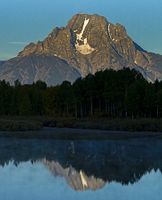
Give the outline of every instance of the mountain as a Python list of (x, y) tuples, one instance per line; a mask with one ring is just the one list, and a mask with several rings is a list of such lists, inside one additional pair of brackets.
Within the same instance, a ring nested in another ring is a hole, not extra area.
[(113, 68), (115, 71), (125, 67), (134, 68), (142, 73), (145, 78), (149, 81), (152, 82), (157, 79), (162, 80), (162, 56), (154, 53), (150, 53), (143, 49), (130, 38), (126, 31), (125, 27), (119, 24), (113, 24), (106, 19), (105, 17), (97, 15), (77, 14), (69, 21), (66, 27), (60, 28), (56, 28), (41, 42), (36, 43), (38, 44), (31, 43), (20, 52), (17, 57), (6, 62), (1, 66), (0, 73), (0, 79), (5, 79), (12, 83), (18, 78), (23, 83), (31, 83), (39, 79), (47, 81), (48, 85), (54, 85), (60, 83), (64, 80), (74, 81), (79, 76), (85, 76), (90, 73), (94, 74), (96, 71)]

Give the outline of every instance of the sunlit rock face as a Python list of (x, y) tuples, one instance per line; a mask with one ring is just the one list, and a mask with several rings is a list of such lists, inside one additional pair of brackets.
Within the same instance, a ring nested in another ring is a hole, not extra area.
[(96, 178), (93, 176), (88, 177), (81, 169), (79, 172), (75, 170), (72, 166), (65, 168), (64, 168), (57, 162), (53, 161), (49, 161), (45, 159), (42, 160), (43, 163), (50, 171), (54, 176), (60, 176), (64, 177), (67, 182), (74, 190), (81, 191), (90, 189), (91, 190), (96, 190), (103, 187), (105, 184), (105, 183), (102, 179), (98, 178)]
[[(19, 53), (18, 57), (11, 60), (3, 64), (7, 70), (0, 71), (0, 79), (5, 78), (9, 81), (18, 78), (15, 66), (19, 65), (20, 68), (26, 65), (26, 59), (32, 55), (33, 61), (28, 65), (28, 69), (32, 66), (37, 68), (38, 71), (42, 70), (35, 60), (37, 56), (46, 56), (46, 63), (42, 64), (44, 73), (49, 65), (55, 69), (56, 77), (58, 72), (64, 74), (64, 69), (61, 68), (62, 62), (61, 60), (65, 60), (69, 69), (74, 68), (78, 71), (76, 76), (76, 71), (70, 71), (69, 81), (72, 81), (79, 76), (85, 76), (90, 73), (94, 74), (97, 71), (111, 68), (117, 70), (126, 67), (134, 68), (141, 72), (146, 79), (151, 83), (157, 79), (162, 80), (162, 56), (145, 51), (132, 40), (127, 33), (125, 27), (119, 24), (114, 24), (107, 20), (105, 17), (97, 15), (77, 14), (69, 21), (66, 27), (60, 28), (56, 28), (49, 34), (45, 40), (36, 44), (32, 43), (25, 47), (23, 51)], [(60, 60), (58, 69), (56, 66), (56, 60), (47, 62), (48, 56), (56, 57)], [(51, 81), (56, 78), (51, 76), (47, 81), (54, 84), (59, 83), (63, 80)], [(25, 83), (26, 75), (19, 73), (19, 79)], [(44, 76), (40, 76), (40, 80), (46, 80)], [(35, 80), (35, 76), (30, 81)], [(63, 79), (67, 79), (63, 74)], [(45, 75), (48, 76), (48, 71)]]

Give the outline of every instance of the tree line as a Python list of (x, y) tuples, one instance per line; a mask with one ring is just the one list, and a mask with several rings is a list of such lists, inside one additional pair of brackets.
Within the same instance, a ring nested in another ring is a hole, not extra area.
[(21, 85), (19, 81), (15, 81), (14, 87), (5, 81), (0, 81), (0, 115), (26, 116), (27, 115), (44, 115), (58, 117), (74, 117), (78, 118), (89, 117), (128, 118), (158, 118), (162, 117), (162, 82), (156, 81), (152, 83), (147, 82), (139, 72), (126, 68), (118, 71), (108, 70), (96, 72), (94, 75), (90, 74), (84, 78), (79, 78), (72, 84), (65, 80), (61, 85), (55, 86), (47, 86), (45, 82), (39, 81), (30, 85)]

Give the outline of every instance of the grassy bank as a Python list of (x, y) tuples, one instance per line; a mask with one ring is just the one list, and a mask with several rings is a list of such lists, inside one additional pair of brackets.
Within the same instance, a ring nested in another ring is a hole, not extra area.
[(5, 119), (0, 119), (0, 131), (24, 131), (37, 130), (41, 130), (39, 129), (43, 128), (43, 124), (39, 121), (38, 120), (22, 119), (14, 118), (16, 119), (3, 118)]
[(134, 132), (148, 131), (161, 132), (162, 130), (162, 119), (104, 119), (106, 118), (99, 119), (95, 118), (91, 119), (89, 118), (83, 119), (63, 118), (45, 118), (43, 119), (42, 117), (42, 122), (44, 126), (51, 127), (70, 128), (92, 129), (96, 129), (114, 131), (129, 131)]
[(105, 130), (116, 131), (122, 131), (139, 132), (146, 131), (161, 132), (162, 130), (162, 119), (123, 119), (97, 119), (89, 120), (83, 119), (85, 120), (80, 120), (76, 121), (73, 125), (73, 127), (78, 128), (82, 128), (86, 129), (88, 128)]
[(162, 119), (109, 119), (92, 119), (88, 118), (84, 119), (64, 118), (57, 118), (41, 116), (29, 117), (10, 117), (6, 116), (0, 118), (0, 131), (22, 131), (35, 130), (39, 130), (44, 127), (51, 127), (66, 128), (70, 128), (91, 129), (107, 130), (112, 131), (121, 131), (140, 132), (144, 131), (157, 132), (162, 132)]

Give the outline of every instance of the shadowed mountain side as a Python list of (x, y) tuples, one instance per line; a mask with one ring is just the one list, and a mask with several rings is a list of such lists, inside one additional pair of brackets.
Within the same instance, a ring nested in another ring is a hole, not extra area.
[(0, 61), (0, 67), (4, 62), (5, 61)]
[[(115, 181), (124, 184), (134, 183), (141, 179), (142, 176), (153, 169), (162, 171), (162, 141), (157, 139), (137, 139), (118, 141), (104, 141), (100, 142), (94, 141), (62, 141), (36, 140), (0, 139), (0, 163), (2, 166), (6, 164), (10, 161), (14, 161), (17, 166), (20, 162), (27, 161), (39, 161), (45, 164), (53, 174), (64, 176), (71, 186), (73, 175), (71, 173), (71, 168), (75, 175), (74, 177), (75, 181), (74, 182), (73, 188), (81, 190), (83, 189), (83, 183), (81, 188), (80, 186), (81, 182), (77, 182), (79, 185), (75, 186), (76, 176), (77, 176), (79, 181), (81, 177), (80, 171), (82, 173), (85, 186), (89, 182), (89, 186), (84, 188), (87, 188), (95, 189), (104, 185), (103, 182), (110, 182)], [(94, 184), (91, 188), (91, 181), (87, 182), (91, 179)], [(66, 177), (68, 173), (70, 177)]]
[(0, 80), (4, 79), (9, 82), (13, 85), (15, 81), (15, 80), (19, 80), (22, 84), (31, 84), (39, 80), (45, 81), (49, 86), (51, 85), (55, 85), (60, 84), (65, 80), (72, 82), (76, 80), (80, 75), (79, 71), (75, 69), (75, 68), (71, 66), (64, 60), (54, 56), (36, 55), (32, 55), (25, 57), (21, 58), (17, 57), (10, 60), (2, 65), (1, 64), (0, 71)]

